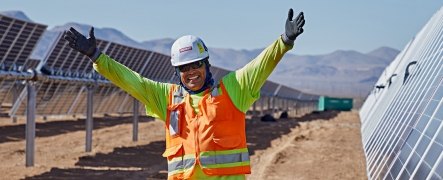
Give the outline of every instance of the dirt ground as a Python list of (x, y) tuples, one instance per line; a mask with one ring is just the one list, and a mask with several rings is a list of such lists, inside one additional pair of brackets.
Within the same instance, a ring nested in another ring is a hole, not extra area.
[[(166, 161), (161, 155), (164, 149), (164, 135), (163, 122), (144, 117), (140, 117), (138, 142), (132, 142), (132, 117), (103, 117), (94, 119), (94, 126), (92, 152), (86, 154), (84, 145), (85, 137), (84, 119), (70, 119), (37, 123), (35, 161), (35, 166), (25, 168), (25, 127), (22, 120), (17, 124), (5, 123), (8, 119), (1, 119), (0, 138), (0, 179), (167, 179), (167, 166)], [(252, 173), (247, 179), (363, 179), (367, 179), (365, 168), (365, 162), (361, 142), (359, 118), (357, 112), (332, 112), (314, 113), (297, 118), (279, 120), (275, 122), (262, 122), (257, 119), (247, 121), (247, 139), (251, 155)]]

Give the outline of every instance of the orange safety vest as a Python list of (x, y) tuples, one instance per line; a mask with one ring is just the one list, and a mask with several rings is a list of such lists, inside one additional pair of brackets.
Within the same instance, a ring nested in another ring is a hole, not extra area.
[[(229, 96), (221, 80), (219, 85), (205, 91), (203, 97), (198, 104), (200, 112), (196, 114), (190, 103), (191, 99), (189, 94), (180, 86), (176, 85), (172, 86), (167, 109), (166, 127), (166, 149), (163, 155), (168, 161), (168, 179), (186, 179), (192, 176), (194, 169), (197, 164), (201, 167), (203, 172), (208, 175), (220, 175), (249, 174), (251, 173), (248, 149), (246, 144), (245, 123), (245, 114), (236, 108)], [(222, 94), (218, 95), (218, 88), (222, 88)]]

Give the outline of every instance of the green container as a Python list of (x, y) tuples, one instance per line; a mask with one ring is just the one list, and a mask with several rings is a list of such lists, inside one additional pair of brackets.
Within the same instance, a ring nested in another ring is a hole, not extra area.
[(318, 103), (318, 109), (319, 111), (334, 110), (349, 111), (352, 109), (353, 105), (353, 99), (351, 98), (336, 98), (324, 96), (320, 96)]

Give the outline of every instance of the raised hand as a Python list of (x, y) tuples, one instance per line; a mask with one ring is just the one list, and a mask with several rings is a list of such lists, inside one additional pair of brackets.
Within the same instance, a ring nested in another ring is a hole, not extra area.
[(89, 38), (87, 38), (80, 33), (75, 29), (72, 27), (67, 31), (65, 32), (64, 39), (68, 41), (70, 47), (91, 58), (96, 52), (97, 50), (96, 39), (94, 35), (94, 29), (92, 26), (89, 33)]
[(304, 14), (303, 12), (300, 12), (298, 16), (293, 20), (293, 9), (291, 8), (288, 13), (288, 17), (286, 21), (285, 28), (285, 33), (283, 37), (283, 40), (286, 42), (284, 43), (293, 44), (294, 40), (301, 34), (304, 32), (303, 27), (305, 23)]

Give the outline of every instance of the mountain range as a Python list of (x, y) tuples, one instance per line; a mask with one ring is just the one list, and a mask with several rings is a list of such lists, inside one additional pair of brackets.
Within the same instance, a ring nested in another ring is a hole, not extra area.
[[(365, 97), (372, 89), (378, 78), (385, 68), (397, 55), (400, 51), (393, 48), (387, 47), (381, 47), (367, 53), (363, 53), (351, 50), (337, 50), (328, 54), (314, 55), (296, 55), (296, 49), (291, 51), (285, 55), (270, 77), (270, 80), (309, 93), (339, 97)], [(133, 47), (144, 49), (157, 52), (168, 55), (175, 39), (169, 38), (145, 41), (137, 41), (130, 38), (123, 33), (113, 28), (99, 28), (95, 27), (95, 34), (97, 38), (115, 42)], [(256, 57), (264, 48), (248, 50), (240, 50), (225, 48), (211, 48), (209, 44), (210, 60), (211, 64), (215, 66), (230, 70), (235, 70), (240, 68)], [(31, 57), (37, 59), (42, 59), (47, 51), (49, 46), (47, 46), (55, 40), (55, 35), (72, 27), (76, 28), (81, 33), (87, 35), (91, 26), (72, 22), (62, 25), (56, 26), (46, 31), (43, 35), (36, 47)], [(0, 14), (15, 17), (24, 20), (31, 21), (23, 12), (19, 11), (0, 12)]]

